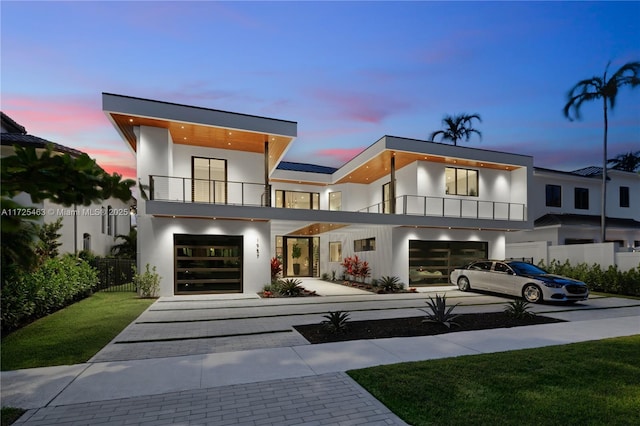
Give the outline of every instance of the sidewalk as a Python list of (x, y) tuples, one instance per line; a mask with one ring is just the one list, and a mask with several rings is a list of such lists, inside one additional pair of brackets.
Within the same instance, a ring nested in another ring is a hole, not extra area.
[[(565, 319), (571, 322), (530, 326), (519, 328), (459, 332), (435, 336), (365, 340), (314, 345), (308, 344), (158, 358), (86, 363), (77, 365), (2, 372), (2, 405), (30, 409), (16, 424), (41, 425), (56, 424), (249, 424), (405, 424), (343, 373), (348, 370), (384, 364), (556, 345), (638, 334), (640, 329), (640, 302), (626, 299), (607, 298), (590, 300), (591, 306), (558, 310), (544, 315)], [(487, 307), (499, 308), (488, 302)]]

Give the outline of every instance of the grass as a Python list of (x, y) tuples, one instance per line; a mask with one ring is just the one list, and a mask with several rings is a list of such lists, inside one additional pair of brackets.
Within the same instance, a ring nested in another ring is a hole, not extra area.
[(640, 352), (640, 335), (568, 345), (391, 365), (350, 371), (348, 374), (405, 421), (413, 425), (457, 425), (462, 424), (485, 425), (623, 425), (640, 424), (640, 364), (637, 357)]
[(155, 300), (138, 298), (135, 293), (99, 292), (90, 297), (36, 321), (23, 328), (12, 333), (2, 339), (1, 350), (1, 371), (48, 366), (73, 364), (86, 362), (109, 342), (130, 323), (142, 313)]

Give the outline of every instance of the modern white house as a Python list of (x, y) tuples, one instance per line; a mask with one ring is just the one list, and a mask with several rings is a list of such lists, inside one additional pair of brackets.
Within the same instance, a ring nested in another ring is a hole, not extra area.
[[(38, 209), (40, 215), (41, 223), (52, 223), (62, 217), (62, 223), (59, 253), (76, 253), (86, 249), (99, 256), (109, 255), (113, 245), (118, 243), (116, 236), (120, 234), (128, 235), (131, 225), (131, 218), (129, 213), (135, 200), (127, 203), (114, 198), (87, 206), (66, 207), (46, 200), (40, 203), (33, 203), (29, 195), (24, 192), (13, 198), (17, 203), (23, 206)], [(1, 117), (1, 146), (0, 157), (12, 156), (15, 151), (14, 145), (36, 148), (36, 152), (42, 151), (50, 144), (54, 152), (74, 156), (82, 155), (81, 151), (60, 145), (27, 133), (26, 129), (4, 113), (0, 113)]]
[(373, 278), (396, 276), (409, 285), (445, 284), (452, 268), (480, 257), (505, 258), (506, 233), (534, 228), (529, 211), (533, 173), (533, 157), (384, 135), (339, 169), (284, 161), (284, 157), (297, 135), (297, 122), (112, 94), (103, 92), (103, 111), (137, 159), (137, 177), (145, 192), (137, 207), (138, 245), (138, 267), (154, 265), (162, 278), (160, 296), (211, 293), (257, 293), (270, 279), (270, 258), (277, 257), (283, 261), (285, 277), (316, 277), (334, 272), (340, 277), (343, 258), (356, 255), (370, 264)]
[(510, 234), (506, 242), (519, 242), (545, 240), (554, 245), (566, 245), (611, 242), (622, 248), (640, 247), (640, 174), (612, 169), (607, 169), (606, 232), (606, 241), (601, 241), (600, 227), (601, 217), (602, 167), (590, 167), (570, 172), (565, 172), (535, 167), (533, 175), (533, 187), (537, 189), (532, 195), (532, 203), (529, 210), (534, 220), (534, 229)]
[(561, 262), (599, 264), (605, 268), (616, 264), (622, 271), (637, 267), (640, 263), (640, 214), (640, 174), (612, 169), (607, 169), (606, 227), (606, 239), (602, 241), (601, 228), (602, 167), (589, 167), (571, 172), (565, 172), (535, 167), (533, 173), (533, 190), (529, 212), (534, 221), (533, 229), (514, 232), (507, 234), (507, 250), (511, 256), (533, 258), (534, 262), (543, 261), (547, 263), (554, 259)]

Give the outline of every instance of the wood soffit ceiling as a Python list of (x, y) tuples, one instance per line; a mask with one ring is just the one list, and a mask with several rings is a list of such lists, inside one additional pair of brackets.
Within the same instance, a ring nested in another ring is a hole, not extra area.
[(137, 150), (134, 126), (148, 126), (168, 129), (174, 143), (179, 144), (234, 150), (257, 153), (264, 153), (264, 144), (266, 138), (269, 143), (270, 169), (274, 169), (276, 160), (280, 159), (286, 148), (293, 138), (290, 137), (216, 127), (149, 118), (132, 116), (112, 113), (111, 116), (134, 151)]
[(447, 164), (453, 167), (470, 168), (485, 168), (512, 171), (521, 167), (510, 165), (463, 159), (406, 152), (395, 152), (386, 150), (357, 168), (336, 183), (353, 183), (368, 184), (390, 174), (391, 158), (395, 156), (395, 165), (396, 171), (416, 161), (424, 161)]
[(287, 234), (291, 236), (312, 235), (316, 235), (327, 232), (342, 228), (348, 225), (343, 224), (322, 223), (314, 223), (298, 229)]

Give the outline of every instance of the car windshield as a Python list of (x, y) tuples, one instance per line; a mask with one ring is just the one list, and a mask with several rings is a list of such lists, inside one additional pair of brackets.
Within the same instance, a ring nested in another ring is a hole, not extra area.
[(508, 264), (519, 274), (539, 275), (544, 274), (548, 272), (532, 264), (527, 263), (523, 262), (512, 262)]

